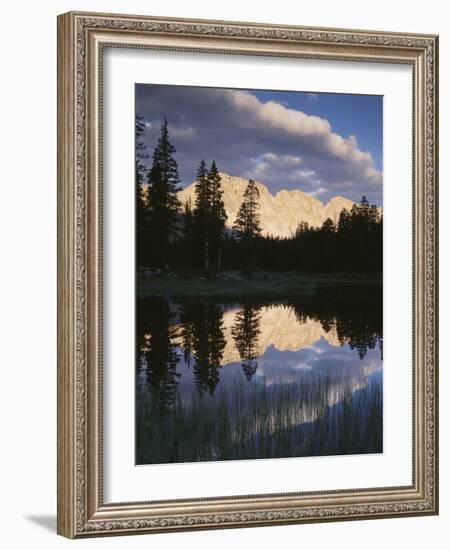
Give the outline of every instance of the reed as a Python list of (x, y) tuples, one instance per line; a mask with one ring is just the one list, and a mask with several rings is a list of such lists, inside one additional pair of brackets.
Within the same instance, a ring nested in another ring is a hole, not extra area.
[(142, 464), (287, 457), (337, 455), (382, 452), (383, 429), (382, 420), (382, 374), (378, 373), (366, 378), (355, 391), (345, 380), (338, 385), (325, 376), (317, 378), (312, 385), (297, 379), (268, 384), (265, 380), (248, 382), (244, 380), (236, 381), (227, 388), (218, 388), (214, 396), (195, 394), (190, 401), (185, 401), (178, 395), (173, 407), (164, 414), (156, 415), (150, 394), (142, 390), (138, 393), (137, 414), (137, 463)]

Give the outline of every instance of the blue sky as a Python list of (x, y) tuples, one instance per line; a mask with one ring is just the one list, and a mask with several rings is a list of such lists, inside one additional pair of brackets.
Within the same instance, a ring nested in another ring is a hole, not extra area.
[(300, 189), (325, 203), (333, 196), (340, 195), (358, 202), (364, 193), (372, 203), (382, 206), (382, 97), (365, 95), (228, 89), (161, 85), (136, 84), (136, 112), (145, 119), (146, 129), (143, 139), (151, 155), (159, 136), (161, 119), (167, 117), (170, 139), (177, 149), (176, 158), (183, 187), (193, 182), (199, 161), (203, 158), (209, 165), (214, 159), (220, 171), (236, 176), (255, 179), (267, 185), (273, 195), (283, 189)]

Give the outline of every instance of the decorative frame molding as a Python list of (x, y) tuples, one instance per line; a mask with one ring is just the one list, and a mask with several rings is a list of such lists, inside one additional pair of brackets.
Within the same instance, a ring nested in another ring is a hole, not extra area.
[[(70, 538), (101, 535), (249, 526), (434, 514), (438, 513), (437, 269), (437, 190), (438, 36), (312, 28), (244, 23), (69, 12), (58, 17), (58, 533)], [(136, 503), (103, 504), (102, 493), (102, 240), (101, 189), (102, 184), (101, 127), (102, 52), (104, 46), (238, 54), (411, 64), (413, 68), (414, 165), (413, 170), (414, 350), (413, 485), (406, 487), (299, 493)]]

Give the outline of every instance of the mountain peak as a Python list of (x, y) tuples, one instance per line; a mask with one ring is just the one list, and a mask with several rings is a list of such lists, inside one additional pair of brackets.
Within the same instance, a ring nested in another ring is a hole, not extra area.
[[(271, 235), (277, 237), (289, 237), (293, 235), (301, 222), (306, 222), (312, 227), (320, 227), (326, 218), (330, 218), (336, 223), (343, 208), (351, 209), (353, 201), (340, 196), (332, 197), (325, 206), (320, 200), (298, 189), (290, 190), (281, 190), (273, 196), (266, 185), (255, 180), (256, 185), (260, 193), (260, 217), (262, 234), (266, 236)], [(240, 177), (232, 176), (226, 173), (220, 172), (222, 184), (224, 206), (228, 217), (226, 226), (231, 229), (236, 218), (238, 210), (242, 202), (248, 179)], [(195, 196), (195, 181), (177, 194), (182, 205), (191, 200), (194, 204)]]

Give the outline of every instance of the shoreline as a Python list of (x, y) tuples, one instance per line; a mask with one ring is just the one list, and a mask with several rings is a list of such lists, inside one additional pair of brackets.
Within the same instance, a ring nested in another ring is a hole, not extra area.
[(272, 297), (307, 296), (313, 296), (319, 293), (334, 293), (338, 289), (357, 287), (378, 288), (382, 285), (382, 275), (372, 274), (326, 273), (311, 274), (292, 272), (258, 272), (250, 276), (244, 276), (236, 271), (229, 271), (214, 275), (206, 276), (190, 272), (169, 271), (165, 272), (153, 272), (140, 270), (136, 276), (136, 292), (137, 298), (143, 298), (151, 296), (159, 296), (187, 298), (205, 298), (214, 297), (233, 298), (247, 296), (268, 296)]

